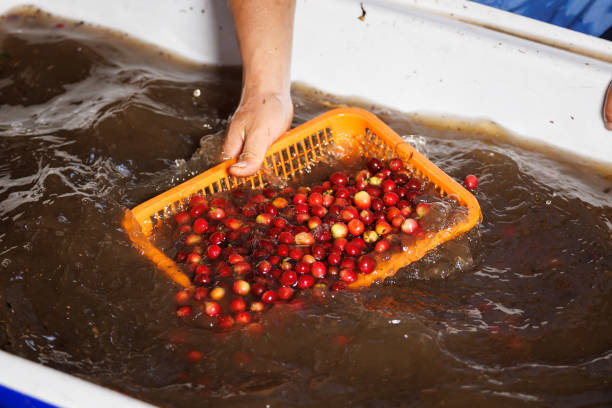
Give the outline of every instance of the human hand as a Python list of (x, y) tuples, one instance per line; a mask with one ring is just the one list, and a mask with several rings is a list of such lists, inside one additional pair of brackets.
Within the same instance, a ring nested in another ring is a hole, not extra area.
[(279, 137), (290, 127), (293, 117), (293, 107), (289, 91), (276, 93), (268, 92), (243, 93), (240, 103), (232, 118), (223, 148), (223, 154), (224, 158), (238, 157), (238, 161), (229, 170), (230, 174), (239, 177), (249, 176), (256, 172), (261, 166), (268, 148)]

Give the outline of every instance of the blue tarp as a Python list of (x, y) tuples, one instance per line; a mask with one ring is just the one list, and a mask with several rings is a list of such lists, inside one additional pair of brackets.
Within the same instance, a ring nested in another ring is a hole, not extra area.
[(473, 0), (473, 1), (521, 15), (567, 28), (587, 34), (595, 36), (600, 36), (612, 27), (612, 0)]

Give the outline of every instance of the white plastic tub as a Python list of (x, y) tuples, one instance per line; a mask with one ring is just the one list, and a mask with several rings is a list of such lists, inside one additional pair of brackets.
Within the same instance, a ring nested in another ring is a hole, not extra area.
[[(451, 0), (404, 0), (352, 1), (299, 0), (297, 9), (292, 71), (293, 79), (333, 94), (356, 97), (408, 113), (494, 122), (519, 137), (580, 155), (585, 159), (608, 165), (612, 164), (612, 133), (605, 129), (601, 114), (604, 95), (612, 73), (612, 46), (609, 42), (465, 1)], [(20, 5), (32, 4), (60, 16), (77, 19), (122, 31), (196, 61), (211, 64), (238, 64), (240, 60), (230, 15), (225, 0), (182, 0), (174, 2), (152, 2), (148, 0), (107, 0), (103, 2), (86, 2), (75, 0), (1, 0), (0, 14)], [(14, 390), (58, 406), (92, 406), (96, 400), (103, 406), (139, 406), (139, 402), (39, 365), (0, 352), (0, 399)], [(361, 2), (366, 12), (364, 20), (358, 18), (362, 13)]]

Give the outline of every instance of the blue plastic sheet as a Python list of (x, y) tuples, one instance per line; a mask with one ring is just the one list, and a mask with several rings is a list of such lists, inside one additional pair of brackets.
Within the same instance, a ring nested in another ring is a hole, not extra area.
[(472, 0), (476, 2), (542, 21), (546, 22), (594, 36), (600, 36), (610, 28), (612, 27), (612, 0), (490, 0)]

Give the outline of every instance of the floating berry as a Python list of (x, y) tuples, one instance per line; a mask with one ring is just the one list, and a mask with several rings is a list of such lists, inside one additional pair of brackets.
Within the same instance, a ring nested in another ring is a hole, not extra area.
[(357, 275), (354, 270), (350, 269), (342, 269), (340, 272), (340, 279), (345, 282), (350, 283), (356, 281), (357, 277)]
[(416, 206), (415, 210), (417, 214), (418, 217), (421, 218), (425, 216), (430, 210), (431, 206), (431, 204), (425, 202), (421, 202)]
[(470, 190), (475, 190), (478, 186), (478, 180), (476, 176), (472, 174), (470, 174), (466, 176), (464, 182), (465, 186)]
[(281, 286), (277, 291), (279, 299), (283, 300), (287, 300), (291, 298), (292, 297), (294, 293), (294, 289), (291, 288), (286, 286)]
[(192, 252), (187, 257), (187, 262), (191, 264), (196, 264), (200, 262), (201, 261), (201, 257), (199, 254)]
[(220, 220), (224, 218), (226, 214), (225, 215), (225, 211), (222, 208), (218, 207), (212, 207), (208, 212), (208, 217), (211, 219), (216, 220)]
[(249, 312), (245, 311), (240, 311), (242, 312), (237, 313), (235, 317), (235, 322), (239, 324), (247, 324), (251, 322), (251, 315)]
[(221, 253), (221, 248), (219, 245), (213, 244), (214, 245), (209, 245), (206, 250), (206, 255), (208, 259), (214, 259), (218, 258)]
[(200, 235), (194, 234), (190, 234), (186, 237), (185, 238), (185, 245), (191, 246), (192, 245), (196, 245), (202, 241), (202, 237)]
[(192, 362), (194, 362), (194, 363), (199, 361), (202, 360), (203, 356), (203, 355), (200, 351), (194, 350), (190, 350), (187, 354), (187, 359)]
[(205, 302), (205, 314), (211, 317), (217, 316), (220, 312), (220, 307), (218, 303), (208, 301), (210, 302)]
[(231, 300), (229, 306), (230, 311), (235, 312), (240, 312), (246, 310), (246, 303), (242, 297), (238, 297)]
[(355, 194), (353, 200), (356, 206), (360, 209), (367, 209), (370, 207), (371, 203), (371, 197), (369, 193), (365, 191), (360, 191)]
[(340, 238), (345, 238), (348, 234), (349, 230), (346, 224), (342, 223), (336, 223), (332, 225), (331, 229), (331, 233), (332, 235), (335, 239)]
[(181, 212), (175, 215), (175, 221), (180, 225), (189, 223), (191, 219), (190, 215), (186, 212)]
[(306, 289), (312, 287), (314, 284), (315, 280), (313, 276), (311, 275), (301, 275), (298, 279), (298, 288), (302, 289)]
[(378, 172), (382, 169), (383, 165), (381, 161), (376, 158), (372, 158), (368, 161), (367, 165), (368, 169), (373, 173), (377, 173)]
[(388, 166), (391, 171), (396, 172), (397, 172), (404, 169), (404, 164), (402, 160), (398, 158), (397, 158), (389, 161)]
[(185, 318), (190, 316), (192, 312), (192, 310), (191, 306), (181, 306), (177, 309), (176, 313), (179, 318)]
[(348, 224), (348, 229), (350, 233), (354, 236), (358, 236), (362, 234), (364, 232), (365, 228), (364, 224), (361, 220), (357, 219), (352, 219)]
[(183, 304), (189, 301), (190, 295), (190, 293), (186, 290), (180, 290), (182, 291), (178, 291), (175, 295), (175, 299), (177, 303), (182, 304)]
[(311, 233), (307, 232), (303, 232), (296, 234), (294, 238), (296, 244), (299, 245), (305, 245), (303, 246), (312, 245), (314, 242), (314, 238)]
[(388, 240), (384, 239), (377, 242), (374, 248), (374, 251), (378, 253), (382, 253), (386, 252), (389, 248), (390, 247), (390, 243)]
[(217, 326), (223, 329), (227, 329), (233, 326), (234, 324), (234, 320), (231, 316), (227, 315), (220, 315), (217, 319)]
[(311, 267), (310, 271), (313, 276), (318, 279), (321, 279), (325, 277), (327, 272), (327, 268), (323, 262), (317, 261), (312, 264)]
[(418, 223), (415, 219), (409, 218), (408, 218), (402, 223), (401, 228), (402, 232), (406, 233), (407, 234), (413, 234), (418, 228)]
[(267, 303), (272, 303), (276, 301), (278, 297), (277, 292), (273, 290), (269, 290), (265, 292), (264, 292), (261, 297), (262, 302)]
[(199, 287), (195, 289), (194, 294), (193, 296), (195, 300), (200, 301), (200, 300), (204, 300), (208, 294), (209, 291), (208, 288), (203, 287)]
[(236, 280), (233, 285), (233, 291), (237, 294), (242, 296), (246, 296), (249, 292), (251, 288), (249, 283), (245, 280), (240, 279), (242, 280)]
[(225, 289), (221, 287), (217, 286), (210, 291), (210, 298), (217, 301), (222, 299), (225, 295)]
[(370, 257), (370, 256), (364, 255), (358, 259), (357, 264), (359, 271), (364, 274), (368, 274), (372, 273), (375, 269), (376, 265), (376, 263), (373, 258)]

